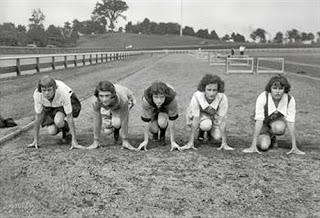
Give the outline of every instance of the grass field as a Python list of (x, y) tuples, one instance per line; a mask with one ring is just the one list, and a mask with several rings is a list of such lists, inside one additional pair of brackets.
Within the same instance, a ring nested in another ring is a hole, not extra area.
[[(207, 73), (213, 73), (222, 77), (226, 84), (226, 94), (229, 100), (228, 123), (228, 142), (237, 150), (228, 152), (215, 150), (220, 144), (197, 143), (198, 151), (169, 152), (170, 147), (167, 133), (167, 146), (161, 147), (155, 142), (150, 143), (148, 152), (133, 152), (126, 150), (121, 150), (119, 145), (114, 145), (112, 138), (105, 136), (100, 149), (90, 151), (76, 150), (68, 151), (68, 146), (59, 144), (59, 137), (49, 137), (42, 132), (40, 150), (29, 149), (25, 146), (32, 141), (32, 131), (27, 132), (1, 146), (0, 163), (0, 212), (1, 217), (181, 217), (320, 217), (320, 170), (319, 145), (320, 123), (320, 81), (298, 77), (288, 72), (287, 76), (292, 85), (291, 93), (297, 101), (297, 139), (300, 148), (308, 154), (301, 156), (284, 154), (291, 148), (288, 134), (280, 138), (279, 148), (261, 154), (245, 154), (240, 151), (250, 145), (252, 127), (249, 123), (255, 100), (264, 87), (271, 75), (267, 74), (261, 75), (237, 74), (225, 75), (223, 66), (210, 66), (190, 55), (169, 55), (163, 56), (143, 57), (100, 65), (49, 73), (54, 77), (62, 80), (69, 84), (83, 101), (83, 110), (76, 122), (79, 143), (88, 146), (92, 141), (92, 120), (89, 101), (87, 97), (91, 95), (97, 81), (107, 79), (115, 81), (132, 89), (137, 99), (137, 105), (132, 109), (130, 117), (130, 141), (136, 148), (144, 136), (142, 132), (143, 125), (140, 119), (141, 96), (145, 87), (156, 79), (164, 81), (174, 86), (178, 94), (179, 111), (176, 140), (181, 146), (188, 138), (188, 130), (185, 124), (185, 111), (201, 77)], [(33, 115), (32, 94), (39, 74), (12, 80), (1, 80), (1, 109), (6, 115), (18, 118)], [(292, 62), (303, 63), (304, 55), (294, 54)], [(319, 65), (317, 61), (309, 64)]]

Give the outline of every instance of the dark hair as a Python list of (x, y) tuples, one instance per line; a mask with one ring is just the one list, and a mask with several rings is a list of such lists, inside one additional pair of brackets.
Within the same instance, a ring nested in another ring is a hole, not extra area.
[(39, 91), (41, 94), (41, 88), (43, 87), (47, 88), (49, 87), (53, 87), (55, 89), (57, 88), (56, 81), (51, 77), (46, 75), (46, 76), (41, 77), (38, 81), (37, 86), (38, 93)]
[(201, 80), (199, 84), (198, 85), (197, 90), (203, 92), (205, 91), (205, 87), (210, 84), (217, 84), (218, 86), (218, 91), (219, 93), (223, 93), (224, 91), (224, 82), (219, 76), (211, 74), (206, 74)]
[(111, 93), (114, 97), (116, 94), (115, 88), (113, 84), (109, 81), (100, 81), (96, 87), (94, 91), (94, 96), (99, 97), (99, 92), (102, 91), (107, 91), (111, 92)]
[(165, 101), (163, 105), (167, 105), (168, 104), (174, 99), (176, 95), (175, 91), (166, 84), (163, 82), (157, 82), (159, 81), (155, 82), (145, 90), (144, 95), (148, 103), (152, 105), (155, 105), (153, 101), (153, 95), (156, 94), (163, 94), (165, 97)]
[(265, 87), (265, 91), (270, 92), (271, 92), (271, 88), (273, 84), (278, 83), (282, 86), (284, 87), (284, 93), (288, 93), (290, 92), (291, 86), (287, 79), (283, 76), (279, 74), (279, 75), (272, 77), (269, 81)]

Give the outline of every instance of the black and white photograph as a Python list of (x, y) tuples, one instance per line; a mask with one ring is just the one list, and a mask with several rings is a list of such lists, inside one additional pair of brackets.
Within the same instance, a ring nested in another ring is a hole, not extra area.
[(54, 0), (0, 0), (0, 218), (22, 217), (47, 218), (65, 217), (156, 218), (274, 218), (320, 218), (320, 0)]

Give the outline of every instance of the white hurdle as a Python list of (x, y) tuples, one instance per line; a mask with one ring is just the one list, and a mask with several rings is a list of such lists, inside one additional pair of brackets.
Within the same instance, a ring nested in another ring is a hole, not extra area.
[(227, 58), (226, 61), (226, 74), (233, 73), (245, 73), (254, 74), (254, 58), (252, 58), (241, 56), (241, 58), (233, 57)]
[(257, 58), (257, 65), (256, 70), (257, 74), (262, 73), (284, 73), (284, 58)]

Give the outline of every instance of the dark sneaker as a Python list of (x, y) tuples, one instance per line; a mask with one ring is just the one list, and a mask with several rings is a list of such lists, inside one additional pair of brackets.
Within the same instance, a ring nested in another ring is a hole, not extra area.
[(199, 130), (199, 132), (197, 140), (203, 142), (204, 140), (204, 135), (205, 131), (201, 130)]
[(61, 129), (62, 133), (62, 142), (63, 144), (67, 144), (71, 143), (72, 139), (72, 135), (71, 135), (69, 126), (67, 122), (65, 121), (64, 121), (65, 123), (64, 127)]
[(62, 143), (65, 144), (70, 144), (72, 141), (72, 134), (71, 136), (70, 132), (66, 133), (62, 133), (64, 134), (62, 138)]
[(154, 141), (158, 141), (158, 133), (152, 133), (152, 140)]
[(207, 134), (207, 139), (209, 142), (214, 141), (213, 137), (212, 136), (208, 131)]
[(271, 139), (271, 143), (270, 148), (277, 148), (278, 146), (277, 140), (275, 135), (271, 135), (270, 137)]
[(120, 129), (114, 129), (114, 138), (115, 144), (120, 144), (120, 140), (121, 142), (120, 137)]
[(165, 146), (166, 145), (165, 142), (165, 136), (160, 136), (159, 142), (161, 146)]
[(164, 145), (165, 147), (165, 138), (166, 130), (167, 128), (164, 129), (160, 128), (160, 136), (159, 141), (163, 147)]

